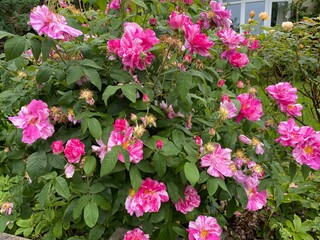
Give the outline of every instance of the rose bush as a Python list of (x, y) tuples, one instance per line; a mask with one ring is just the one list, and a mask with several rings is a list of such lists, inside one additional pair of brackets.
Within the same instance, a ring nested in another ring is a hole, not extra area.
[[(36, 32), (19, 37), (1, 31), (1, 37), (7, 37), (5, 52), (1, 57), (1, 77), (3, 82), (0, 100), (6, 123), (0, 138), (5, 148), (1, 153), (2, 184), (0, 230), (31, 238), (52, 239), (107, 239), (122, 231), (122, 239), (178, 239), (224, 239), (230, 238), (253, 239), (252, 234), (262, 238), (279, 237), (266, 225), (261, 225), (259, 219), (268, 216), (273, 217), (283, 203), (290, 203), (288, 196), (298, 196), (306, 191), (291, 193), (294, 181), (304, 184), (309, 173), (319, 168), (319, 131), (311, 126), (298, 126), (291, 117), (299, 118), (301, 107), (297, 93), (288, 82), (266, 87), (274, 106), (280, 106), (269, 113), (263, 92), (258, 85), (260, 70), (268, 63), (259, 56), (259, 42), (249, 33), (239, 34), (231, 29), (231, 12), (218, 2), (184, 1), (110, 1), (85, 1), (79, 10), (63, 1), (47, 6), (38, 6), (31, 11), (29, 23)], [(317, 231), (316, 225), (308, 225), (301, 236), (312, 236), (306, 231)], [(282, 119), (274, 119), (274, 110), (288, 114)], [(277, 229), (284, 226), (271, 223), (270, 228)], [(240, 223), (248, 225), (239, 230)], [(242, 233), (249, 226), (248, 232)]]

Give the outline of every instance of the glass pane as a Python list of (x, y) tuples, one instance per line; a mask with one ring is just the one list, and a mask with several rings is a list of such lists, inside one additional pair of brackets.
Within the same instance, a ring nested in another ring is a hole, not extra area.
[(233, 23), (233, 24), (232, 28), (236, 31), (240, 30), (239, 29), (240, 21), (240, 8), (241, 8), (240, 4), (236, 4), (232, 5), (228, 5), (225, 7), (229, 10), (231, 10), (231, 19)]
[(289, 17), (289, 7), (288, 2), (282, 1), (284, 2), (273, 2), (272, 5), (271, 23), (271, 26), (280, 25), (283, 23), (281, 22), (287, 21)]

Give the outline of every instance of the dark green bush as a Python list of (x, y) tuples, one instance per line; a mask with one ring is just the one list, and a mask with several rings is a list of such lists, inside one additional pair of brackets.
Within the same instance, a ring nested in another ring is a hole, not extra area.
[(40, 1), (38, 0), (1, 0), (0, 3), (0, 30), (3, 31), (7, 31), (11, 33), (22, 35), (27, 32), (30, 31), (30, 27), (27, 23), (29, 19), (29, 14), (31, 9), (37, 5), (38, 5)]

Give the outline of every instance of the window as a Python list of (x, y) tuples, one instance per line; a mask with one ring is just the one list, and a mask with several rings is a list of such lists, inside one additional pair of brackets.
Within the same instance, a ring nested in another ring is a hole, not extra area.
[(281, 25), (283, 21), (288, 21), (289, 17), (289, 7), (288, 2), (284, 1), (280, 2), (272, 2), (271, 15), (271, 26)]
[[(256, 15), (255, 19), (260, 21), (260, 24), (264, 24), (264, 26), (270, 26), (281, 25), (281, 23), (288, 20), (290, 16), (289, 5), (292, 0), (216, 0), (219, 2), (225, 4), (226, 8), (231, 10), (232, 15), (233, 27), (235, 30), (239, 30), (239, 25), (247, 23), (249, 16), (250, 11), (253, 10)], [(258, 17), (260, 12), (267, 12), (270, 18), (262, 23)]]

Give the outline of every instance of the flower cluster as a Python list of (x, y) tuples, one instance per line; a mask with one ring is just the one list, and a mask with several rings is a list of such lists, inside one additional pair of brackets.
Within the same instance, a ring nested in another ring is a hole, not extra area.
[(23, 133), (22, 142), (26, 143), (31, 144), (37, 140), (37, 139), (41, 138), (45, 140), (49, 137), (53, 135), (54, 131), (54, 127), (50, 122), (49, 117), (50, 111), (47, 104), (41, 100), (37, 100), (33, 99), (27, 106), (23, 106), (19, 112), (17, 116), (7, 118), (18, 128), (23, 129)]
[(67, 141), (67, 142), (64, 149), (62, 140), (58, 140), (53, 142), (51, 145), (52, 150), (54, 154), (59, 154), (63, 152), (68, 162), (65, 166), (65, 173), (67, 178), (72, 178), (74, 174), (75, 170), (75, 168), (74, 164), (80, 162), (81, 158), (85, 153), (85, 146), (81, 141), (80, 139), (75, 138)]
[(160, 208), (162, 202), (166, 202), (170, 200), (164, 184), (151, 179), (152, 178), (148, 178), (143, 181), (138, 191), (136, 192), (132, 189), (131, 189), (127, 198), (125, 202), (125, 207), (129, 214), (131, 215), (135, 214), (138, 217), (142, 215), (147, 212), (158, 212)]
[(174, 30), (179, 30), (184, 32), (185, 42), (185, 48), (189, 50), (191, 54), (196, 53), (202, 56), (208, 56), (210, 55), (209, 50), (214, 44), (214, 42), (208, 39), (208, 38), (205, 33), (201, 33), (201, 26), (192, 22), (190, 18), (183, 13), (181, 15), (176, 13), (177, 12), (172, 12), (169, 18), (169, 23), (170, 27)]
[(133, 71), (136, 68), (140, 70), (144, 70), (147, 66), (151, 64), (152, 60), (154, 59), (154, 55), (147, 51), (160, 41), (156, 37), (155, 32), (150, 29), (143, 30), (137, 23), (132, 22), (128, 22), (124, 24), (124, 33), (121, 39), (112, 39), (108, 41), (107, 46), (108, 50), (111, 54), (118, 55), (122, 60), (123, 65)]
[(231, 11), (225, 8), (222, 3), (219, 3), (215, 1), (211, 1), (210, 3), (211, 11), (205, 12), (200, 13), (201, 21), (200, 21), (202, 25), (205, 29), (209, 29), (211, 25), (212, 26), (215, 27), (230, 28), (232, 24), (231, 17)]
[(279, 124), (278, 128), (278, 132), (281, 136), (277, 139), (275, 141), (280, 143), (283, 146), (290, 146), (294, 148), (292, 154), (296, 161), (300, 164), (305, 164), (312, 168), (316, 170), (320, 169), (320, 131), (315, 131), (312, 127), (308, 126), (304, 126), (300, 127), (296, 124), (293, 118), (291, 118), (287, 121), (284, 121)]
[(69, 35), (73, 37), (77, 37), (83, 33), (78, 30), (67, 25), (67, 21), (63, 16), (53, 13), (44, 5), (41, 6), (38, 6), (33, 9), (30, 15), (30, 21), (29, 23), (32, 27), (40, 35), (46, 34), (49, 38), (56, 39), (62, 39), (67, 40), (69, 39)]
[(247, 194), (248, 202), (246, 208), (247, 210), (254, 211), (258, 210), (265, 206), (267, 202), (267, 193), (265, 190), (259, 191), (258, 188), (260, 181), (260, 179), (264, 176), (264, 172), (261, 166), (256, 163), (248, 158), (241, 150), (237, 150), (236, 155), (234, 168), (234, 172), (233, 177), (237, 183), (243, 186)]
[(221, 53), (221, 58), (223, 59), (227, 59), (232, 66), (239, 68), (241, 68), (245, 66), (249, 63), (249, 59), (245, 53), (241, 53), (236, 51), (237, 48), (239, 48), (239, 44), (243, 42), (245, 39), (242, 34), (238, 34), (233, 30), (230, 28), (226, 28), (228, 29), (222, 29), (217, 32), (217, 36), (221, 39), (227, 50)]
[(270, 95), (276, 102), (278, 104), (281, 111), (286, 113), (288, 117), (289, 116), (301, 116), (301, 111), (303, 108), (301, 104), (297, 104), (296, 102), (298, 97), (297, 92), (297, 88), (293, 88), (290, 83), (286, 82), (280, 82), (280, 83), (273, 85), (268, 86), (266, 89)]

